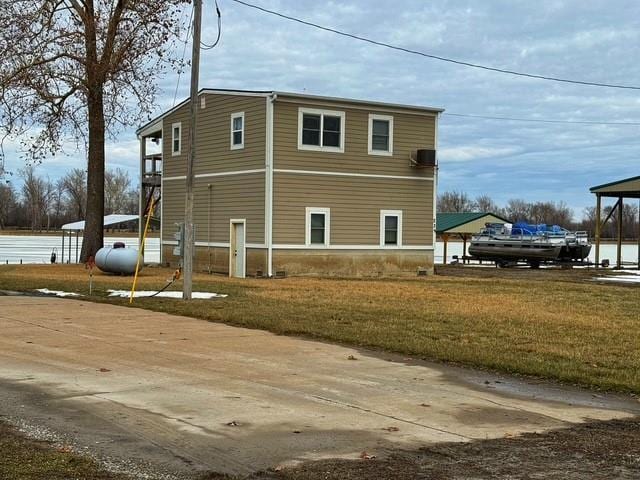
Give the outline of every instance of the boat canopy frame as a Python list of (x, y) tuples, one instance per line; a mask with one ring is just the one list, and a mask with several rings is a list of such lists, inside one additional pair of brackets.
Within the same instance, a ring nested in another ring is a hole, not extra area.
[[(590, 188), (590, 192), (596, 195), (596, 200), (595, 251), (595, 260), (596, 266), (600, 266), (600, 245), (602, 229), (608, 220), (617, 212), (616, 267), (619, 269), (623, 267), (622, 254), (623, 211), (624, 205), (624, 199), (631, 198), (640, 200), (640, 175), (595, 186)], [(602, 211), (602, 198), (616, 198), (617, 200), (614, 206), (605, 219), (601, 223)], [(640, 269), (640, 209), (639, 207), (638, 220), (638, 237), (637, 268)]]

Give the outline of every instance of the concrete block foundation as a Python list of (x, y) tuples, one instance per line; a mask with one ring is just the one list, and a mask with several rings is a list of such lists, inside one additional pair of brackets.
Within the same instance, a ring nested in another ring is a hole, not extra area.
[(288, 276), (363, 277), (396, 276), (416, 276), (419, 270), (424, 270), (429, 275), (433, 274), (433, 251), (415, 250), (305, 250), (273, 250), (273, 269), (274, 273), (283, 271)]
[[(287, 276), (348, 277), (415, 276), (421, 271), (429, 275), (434, 273), (433, 251), (417, 250), (359, 250), (293, 249), (289, 250), (273, 249), (273, 275), (281, 273)], [(225, 274), (229, 273), (229, 249), (225, 247), (196, 247), (196, 256), (194, 264), (195, 271)], [(267, 249), (247, 248), (246, 276), (267, 276)], [(173, 255), (173, 246), (165, 246), (163, 248), (163, 262), (171, 267), (177, 267), (179, 258)]]

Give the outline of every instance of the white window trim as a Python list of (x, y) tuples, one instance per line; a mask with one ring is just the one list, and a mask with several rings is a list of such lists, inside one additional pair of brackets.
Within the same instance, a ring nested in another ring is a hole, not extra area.
[[(394, 125), (393, 116), (376, 114), (369, 114), (368, 119), (368, 155), (393, 156), (393, 127)], [(373, 149), (373, 134), (372, 129), (374, 120), (381, 120), (389, 122), (389, 149), (386, 151)]]
[[(171, 152), (172, 156), (176, 156), (181, 155), (182, 139), (182, 131), (181, 122), (171, 124)], [(176, 140), (175, 131), (176, 126), (179, 130), (179, 134), (178, 141), (179, 147), (177, 151), (174, 150), (175, 140)]]
[[(402, 236), (403, 223), (402, 219), (403, 211), (401, 210), (380, 210), (380, 246), (383, 248), (397, 248), (402, 247)], [(398, 217), (398, 241), (396, 245), (385, 245), (385, 218), (388, 216), (394, 216)]]
[[(345, 121), (346, 115), (344, 111), (339, 111), (299, 107), (298, 112), (298, 150), (320, 151), (327, 152), (344, 153), (346, 123)], [(321, 116), (320, 129), (320, 146), (302, 144), (303, 120), (303, 116), (305, 113), (319, 115)], [(340, 147), (322, 146), (323, 140), (324, 115), (335, 116), (340, 118)]]
[[(317, 248), (328, 247), (330, 244), (330, 208), (312, 207), (306, 207), (305, 226), (305, 246), (311, 246)], [(325, 240), (324, 244), (311, 244), (311, 214), (325, 214)]]
[[(237, 112), (232, 114), (231, 113), (230, 126), (230, 149), (232, 150), (243, 149), (245, 141), (245, 116), (244, 112)], [(242, 135), (242, 142), (239, 144), (233, 144), (234, 138), (234, 127), (233, 123), (236, 118), (242, 118), (242, 129), (240, 130)]]

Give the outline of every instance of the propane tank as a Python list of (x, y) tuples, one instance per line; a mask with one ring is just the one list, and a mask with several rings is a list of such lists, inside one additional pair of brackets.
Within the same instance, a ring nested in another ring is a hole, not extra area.
[(131, 248), (124, 248), (124, 244), (118, 242), (112, 247), (103, 247), (96, 252), (95, 259), (96, 266), (103, 272), (130, 275), (135, 273), (138, 256), (138, 250)]

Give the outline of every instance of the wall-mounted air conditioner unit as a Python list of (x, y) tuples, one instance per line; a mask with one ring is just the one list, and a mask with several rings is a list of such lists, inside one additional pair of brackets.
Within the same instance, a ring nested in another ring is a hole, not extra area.
[(437, 167), (436, 150), (430, 149), (418, 149), (415, 153), (415, 155), (410, 155), (410, 165), (414, 167), (420, 168), (433, 167)]

